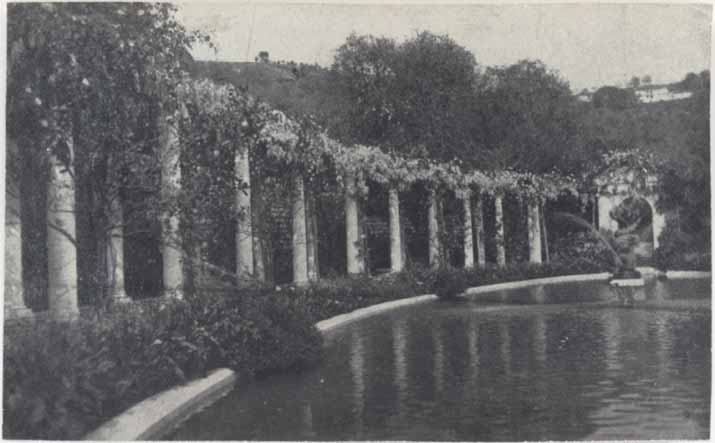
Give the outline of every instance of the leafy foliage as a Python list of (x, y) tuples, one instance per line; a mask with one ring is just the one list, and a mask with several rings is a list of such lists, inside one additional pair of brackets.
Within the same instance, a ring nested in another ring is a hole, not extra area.
[(286, 297), (259, 293), (228, 297), (209, 295), (194, 302), (165, 300), (117, 306), (110, 312), (89, 313), (75, 323), (41, 321), (33, 327), (6, 331), (4, 357), (4, 436), (13, 438), (77, 439), (100, 423), (139, 401), (158, 392), (196, 377), (204, 376), (208, 370), (227, 366), (247, 375), (282, 369), (314, 361), (320, 357), (322, 342), (304, 308)]

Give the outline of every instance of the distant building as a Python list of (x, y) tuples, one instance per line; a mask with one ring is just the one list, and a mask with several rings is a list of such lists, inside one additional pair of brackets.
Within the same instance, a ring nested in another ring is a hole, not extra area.
[(688, 91), (682, 91), (678, 92), (669, 90), (668, 85), (655, 85), (651, 86), (641, 86), (635, 90), (637, 98), (643, 103), (649, 103), (685, 99), (692, 96), (692, 92)]
[[(634, 90), (636, 97), (640, 103), (651, 103), (686, 99), (692, 96), (692, 91), (679, 91), (671, 90), (671, 85), (644, 85), (638, 87)], [(592, 88), (590, 89), (584, 89), (575, 95), (578, 101), (591, 102), (596, 88)]]

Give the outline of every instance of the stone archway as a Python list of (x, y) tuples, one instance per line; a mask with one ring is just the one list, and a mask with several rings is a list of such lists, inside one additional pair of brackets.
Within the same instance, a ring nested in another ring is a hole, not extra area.
[(643, 184), (634, 184), (628, 171), (621, 170), (616, 173), (611, 172), (608, 176), (609, 182), (605, 183), (603, 178), (597, 182), (599, 186), (598, 203), (598, 228), (615, 232), (619, 227), (617, 221), (611, 218), (610, 214), (612, 210), (616, 208), (628, 199), (634, 198), (643, 200), (648, 204), (651, 214), (651, 222), (653, 251), (659, 246), (659, 237), (665, 226), (665, 215), (657, 209), (657, 196), (655, 192), (657, 181), (655, 175), (649, 175)]

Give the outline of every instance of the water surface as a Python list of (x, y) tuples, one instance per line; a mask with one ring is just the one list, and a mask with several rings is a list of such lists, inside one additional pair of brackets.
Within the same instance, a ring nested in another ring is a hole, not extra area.
[(169, 437), (184, 440), (466, 440), (703, 439), (709, 438), (710, 388), (710, 280), (650, 282), (648, 302), (632, 308), (616, 306), (605, 283), (573, 283), (500, 292), (468, 302), (441, 302), (401, 309), (366, 319), (335, 331), (326, 338), (326, 357), (319, 366), (298, 372), (274, 375), (241, 387), (206, 410), (189, 419)]

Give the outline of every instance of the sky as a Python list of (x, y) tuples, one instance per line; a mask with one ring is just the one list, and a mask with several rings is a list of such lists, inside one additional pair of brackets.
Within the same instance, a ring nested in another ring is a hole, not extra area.
[(391, 37), (399, 41), (425, 30), (440, 34), (447, 34), (474, 54), (478, 63), (483, 66), (508, 65), (523, 59), (538, 59), (555, 69), (570, 83), (572, 91), (607, 85), (623, 86), (634, 76), (651, 75), (654, 84), (681, 80), (688, 73), (710, 68), (712, 7), (706, 4), (470, 4), (434, 5), (414, 3), (377, 3), (373, 0), (370, 4), (326, 3), (179, 3), (179, 18), (190, 29), (199, 29), (209, 33), (218, 50), (201, 47), (194, 48), (194, 57), (201, 60), (250, 61), (261, 51), (268, 51), (271, 59), (330, 65), (335, 51), (351, 32)]

